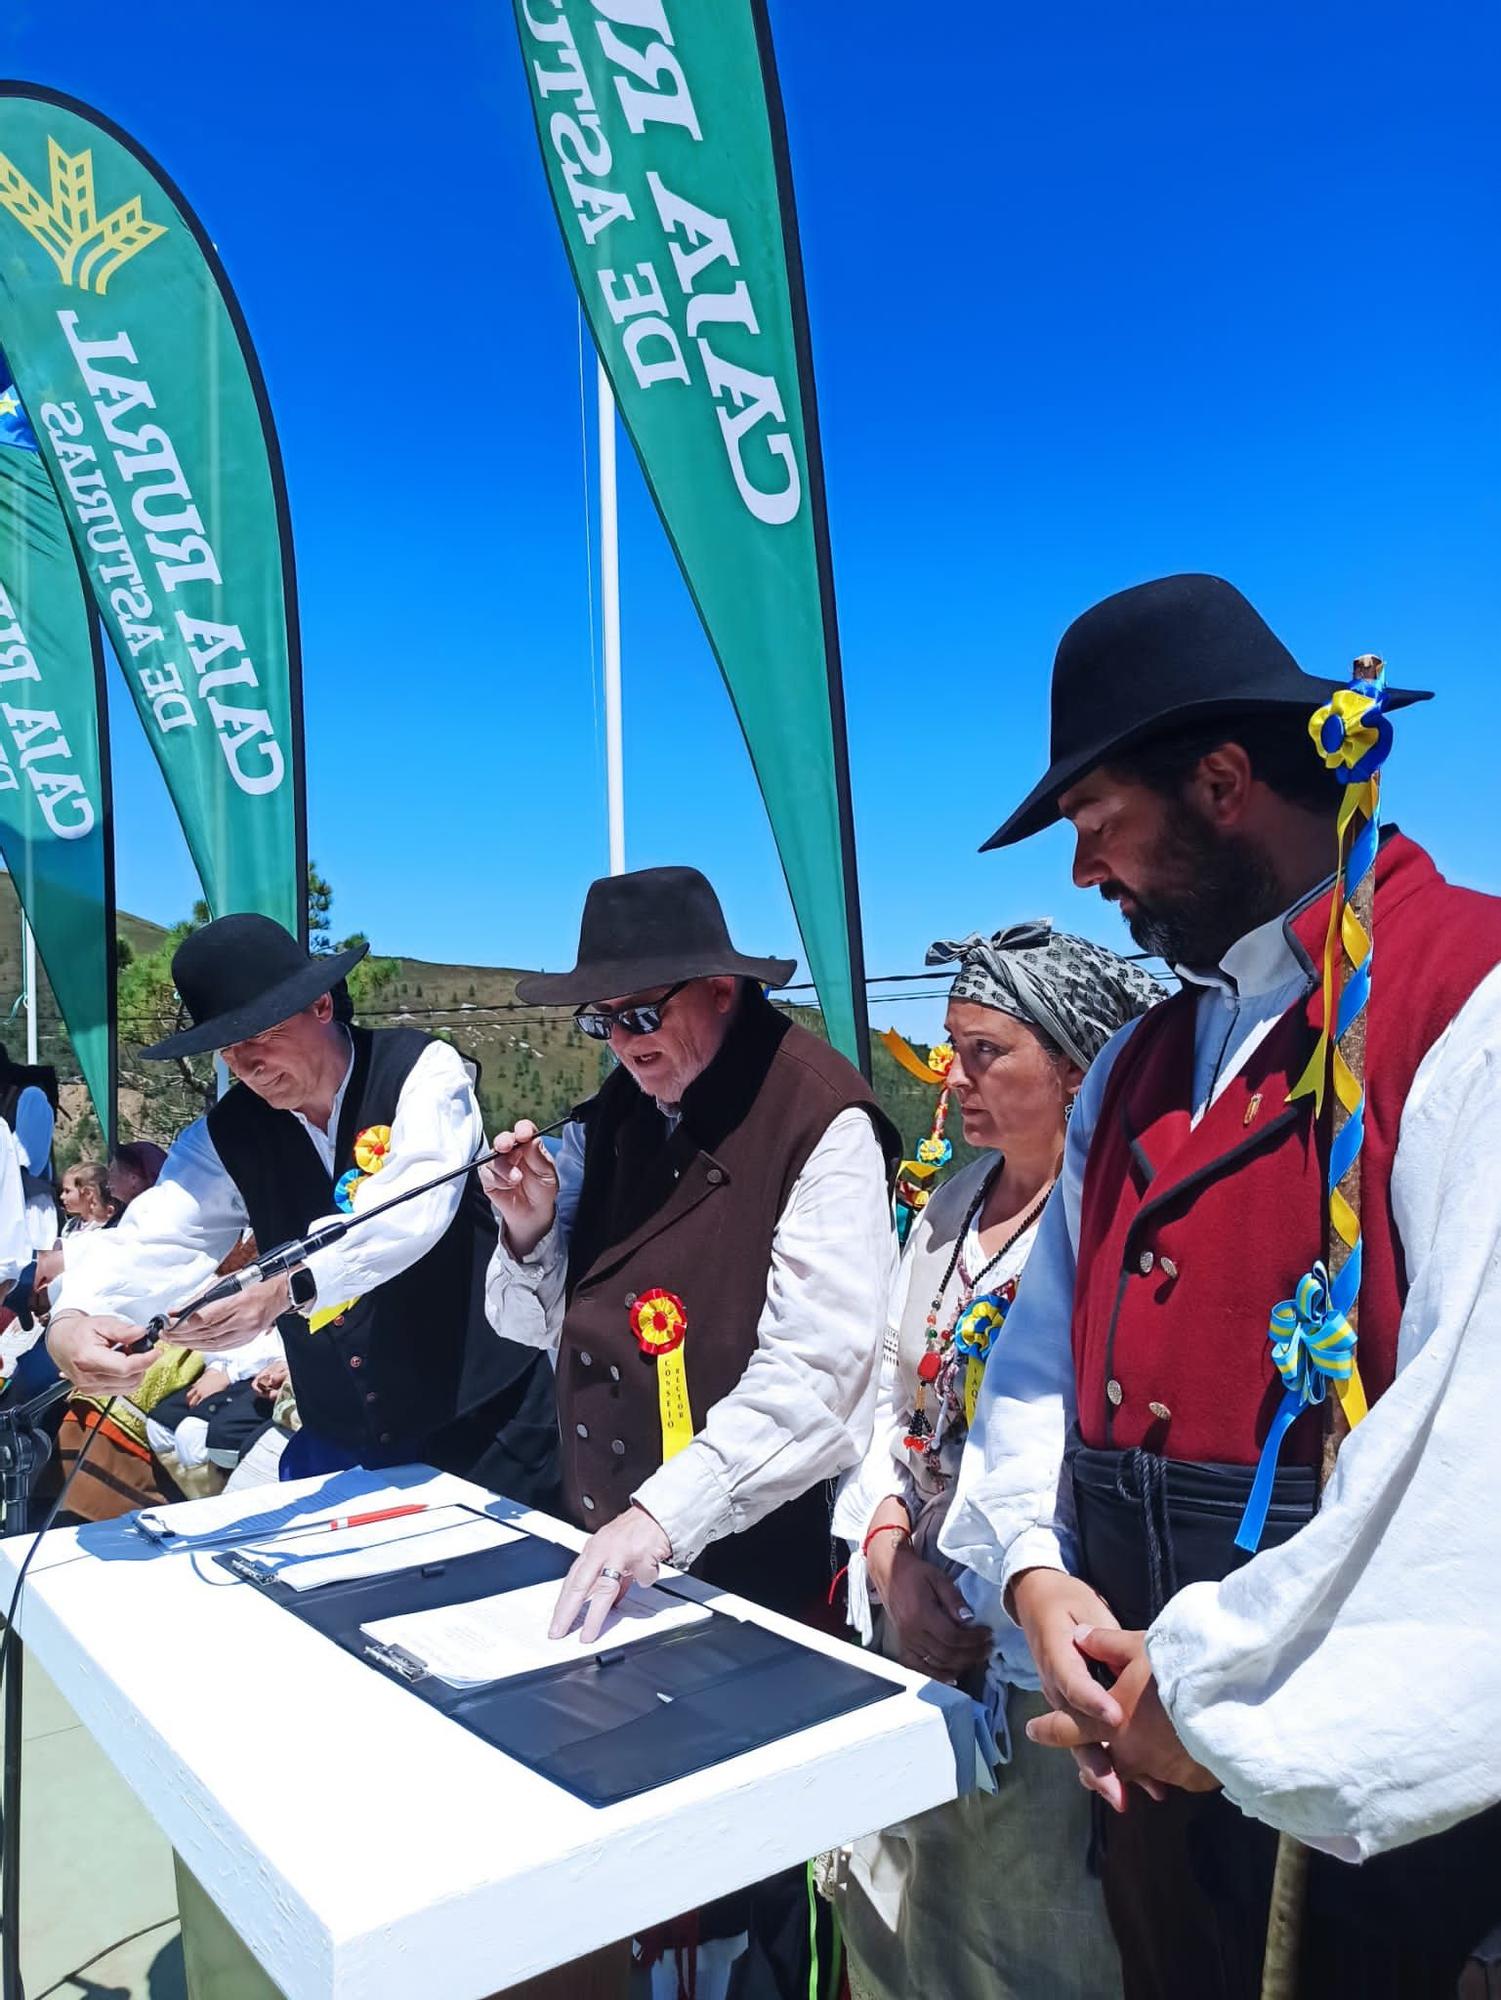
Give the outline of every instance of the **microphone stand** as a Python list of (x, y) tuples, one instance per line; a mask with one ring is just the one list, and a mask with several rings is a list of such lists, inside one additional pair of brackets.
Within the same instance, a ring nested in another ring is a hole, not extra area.
[[(23, 1738), (23, 1650), (17, 1634), (7, 1629), (3, 1641), (4, 1655), (3, 1719), (0, 1723), (0, 1795), (4, 1812), (0, 1822), (0, 1991), (6, 2000), (23, 2000), (20, 1960), (20, 1820)], [(62, 1380), (29, 1401), (13, 1406), (0, 1402), (0, 1524), (6, 1537), (24, 1535), (29, 1528), (32, 1489), (52, 1454), (52, 1439), (40, 1419), (69, 1394), (72, 1385)], [(21, 1577), (10, 1609), (14, 1615)]]
[[(329, 1222), (314, 1231), (276, 1246), (217, 1282), (175, 1314), (158, 1314), (148, 1321), (142, 1338), (125, 1351), (135, 1351), (150, 1345), (204, 1307), (235, 1296), (252, 1285), (298, 1268), (312, 1255), (342, 1239), (351, 1230), (477, 1168), (508, 1155), (489, 1150), (386, 1201)], [(560, 1131), (573, 1117), (572, 1112), (532, 1135), (525, 1145)]]

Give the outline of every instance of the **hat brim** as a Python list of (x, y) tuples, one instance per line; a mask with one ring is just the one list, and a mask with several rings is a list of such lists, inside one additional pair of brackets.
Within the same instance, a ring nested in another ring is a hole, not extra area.
[(142, 1060), (161, 1061), (209, 1053), (262, 1033), (308, 1007), (322, 995), (331, 991), (370, 951), (368, 943), (341, 952), (315, 958), (306, 968), (242, 1006), (180, 1031), (140, 1051)]
[(729, 951), (710, 959), (670, 954), (634, 959), (602, 960), (592, 964), (579, 964), (567, 973), (526, 975), (516, 980), (516, 996), (521, 1002), (575, 1007), (634, 994), (696, 978), (719, 976), (747, 977), (775, 990), (786, 986), (797, 966), (796, 960), (754, 959)]
[[(1158, 713), (1132, 730), (1121, 733), (1075, 755), (1055, 762), (1007, 820), (981, 846), (982, 853), (1015, 844), (1057, 822), (1061, 816), (1058, 802), (1062, 794), (1094, 770), (1147, 739), (1196, 722), (1282, 712), (1310, 713), (1329, 697), (1329, 684), (1313, 681), (1309, 695), (1275, 700), (1250, 701), (1243, 699), (1191, 703)], [(1388, 688), (1385, 706), (1392, 711), (1432, 699), (1432, 691)]]

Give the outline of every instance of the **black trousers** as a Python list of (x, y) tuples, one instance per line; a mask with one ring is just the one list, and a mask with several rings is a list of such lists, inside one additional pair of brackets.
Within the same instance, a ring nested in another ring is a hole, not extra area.
[[(1244, 1815), (1220, 1794), (1171, 1793), (1159, 1804), (1134, 1791), (1124, 1818), (1102, 1811), (1101, 1860), (1106, 1904), (1122, 1958), (1125, 2000), (1258, 2000), (1277, 1840), (1275, 1830)], [(1354, 1867), (1315, 1852), (1310, 1858), (1298, 1992), (1313, 2000), (1453, 2000), (1465, 1962), (1501, 1916), (1501, 1806), (1452, 1829)]]
[[(1171, 1794), (1158, 1804), (1133, 1791), (1126, 1815), (1099, 1812), (1101, 1871), (1108, 1912), (1121, 1953), (1126, 2000), (1258, 2000), (1277, 1841), (1275, 1830), (1243, 1814), (1220, 1794)], [(1299, 1992), (1311, 2000), (1452, 2000), (1465, 1960), (1501, 1918), (1501, 1810), (1501, 1804), (1445, 1832), (1356, 1866), (1315, 1853), (1310, 1860)], [(1196, 1581), (1217, 1580), (1248, 1559), (1232, 1542), (1252, 1476), (1246, 1468), (1183, 1464), (1144, 1452), (1078, 1451), (1073, 1480), (1084, 1573), (1129, 1630), (1146, 1627), (1178, 1589)], [(1285, 1541), (1312, 1517), (1315, 1490), (1312, 1471), (1294, 1466), (1278, 1473), (1263, 1546)]]

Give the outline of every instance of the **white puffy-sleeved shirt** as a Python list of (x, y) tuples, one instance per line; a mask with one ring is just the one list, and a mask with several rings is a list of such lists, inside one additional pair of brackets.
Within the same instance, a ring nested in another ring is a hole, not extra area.
[[(709, 1410), (694, 1439), (631, 1495), (663, 1527), (676, 1565), (686, 1568), (710, 1543), (753, 1526), (777, 1507), (858, 1461), (870, 1442), (887, 1302), (898, 1260), (882, 1149), (867, 1113), (854, 1108), (837, 1114), (795, 1180), (773, 1235), (766, 1301), (758, 1321), (756, 1350), (738, 1384)], [(583, 1175), (584, 1128), (576, 1122), (565, 1127), (556, 1156), (559, 1179), (558, 1208), (552, 1228), (526, 1260), (515, 1258), (502, 1232), (488, 1272), (486, 1299), (489, 1321), (504, 1337), (556, 1353), (564, 1316), (568, 1245)]]
[[(1244, 1811), (1344, 1859), (1357, 1860), (1438, 1831), (1501, 1799), (1501, 1636), (1489, 1431), (1501, 1396), (1501, 1203), (1496, 1199), (1495, 1136), (1501, 1129), (1501, 968), (1489, 975), (1422, 1060), (1402, 1115), (1389, 1190), (1410, 1287), (1399, 1330), (1396, 1380), (1346, 1442), (1316, 1517), (1306, 1529), (1217, 1583), (1194, 1584), (1173, 1597), (1147, 1635), (1148, 1652), (1164, 1703), (1184, 1744)], [(941, 1547), (1005, 1587), (1027, 1567), (1076, 1568), (1066, 1457), (1075, 1420), (1070, 1326), (1084, 1166), (1108, 1075), (1134, 1024), (1120, 1031), (1092, 1067), (1078, 1096), (1060, 1184), (1044, 1216), (1016, 1305), (996, 1338)], [(1310, 983), (1278, 918), (1237, 941), (1213, 974), (1179, 971), (1198, 990), (1193, 1075), (1196, 1120)]]
[(8, 1125), (0, 1119), (0, 1301), (33, 1258), (34, 1248), (28, 1226), (27, 1206), (22, 1182), (20, 1149)]
[[(135, 1324), (185, 1305), (210, 1283), (221, 1260), (236, 1244), (250, 1221), (242, 1198), (215, 1148), (206, 1119), (198, 1119), (175, 1140), (156, 1184), (133, 1200), (115, 1227), (64, 1238), (64, 1272), (54, 1292), (54, 1309), (115, 1316)], [(390, 1154), (377, 1179), (381, 1202), (476, 1157), (483, 1143), (483, 1120), (460, 1055), (452, 1046), (435, 1040), (423, 1050), (402, 1085), (392, 1123)], [(308, 1260), (319, 1304), (333, 1304), (364, 1295), (407, 1269), (440, 1240), (456, 1214), (464, 1183), (462, 1176), (358, 1227)], [(353, 1064), (352, 1053), (325, 1129), (292, 1112), (326, 1171), (333, 1176), (338, 1125)], [(335, 1216), (310, 1221), (309, 1230)]]

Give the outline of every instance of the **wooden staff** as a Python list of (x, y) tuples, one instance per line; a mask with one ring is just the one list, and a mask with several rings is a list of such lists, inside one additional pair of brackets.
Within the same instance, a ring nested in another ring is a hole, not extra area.
[[(1269, 1911), (1261, 1990), (1262, 2000), (1297, 2000), (1310, 1850), (1284, 1831), (1279, 1835)], [(1320, 1496), (1327, 1484), (1349, 1427), (1340, 1396), (1326, 1392), (1324, 1399), (1324, 1431), (1318, 1482)], [(1334, 1061), (1342, 1058), (1364, 1101), (1368, 1004), (1334, 1043)], [(1374, 863), (1354, 886), (1347, 905), (1368, 940), (1373, 939)], [(1358, 1151), (1338, 1185), (1358, 1224), (1361, 1211), (1361, 1155)], [(1354, 1246), (1330, 1223), (1328, 1249), (1331, 1280), (1344, 1268)], [(1330, 999), (1335, 1006), (1356, 969), (1347, 949), (1344, 923), (1340, 927), (1340, 994)], [(1352, 1114), (1337, 1090), (1333, 1095), (1332, 1144), (1337, 1142)], [(1381, 672), (1381, 658), (1368, 654), (1355, 660), (1352, 677), (1375, 680)], [(1351, 1303), (1345, 1315), (1358, 1337), (1358, 1298)], [(1371, 778), (1373, 817), (1380, 784), (1379, 772)], [(1352, 831), (1352, 846), (1361, 829), (1358, 819)]]

